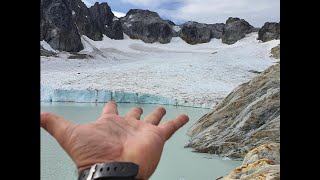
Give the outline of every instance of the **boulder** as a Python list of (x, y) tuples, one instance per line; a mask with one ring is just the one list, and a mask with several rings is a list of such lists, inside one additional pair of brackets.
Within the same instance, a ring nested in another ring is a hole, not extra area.
[(223, 29), (222, 36), (222, 43), (229, 44), (229, 45), (232, 44), (236, 43), (237, 41), (245, 37), (246, 34), (257, 31), (257, 29), (255, 28), (246, 21), (243, 19), (236, 18), (230, 17), (226, 22), (226, 24)]
[(121, 18), (122, 30), (123, 28), (124, 33), (128, 35), (131, 39), (140, 39), (145, 42), (148, 43), (160, 42), (161, 43), (169, 43), (171, 40), (173, 35), (171, 26), (165, 21), (162, 19), (160, 17), (156, 12), (148, 11), (150, 10), (131, 9), (126, 15), (125, 17)]
[(232, 171), (226, 176), (219, 179), (226, 180), (232, 180), (236, 179), (241, 180), (258, 180), (262, 179), (275, 180), (280, 180), (280, 143), (272, 143), (268, 144), (264, 144), (252, 150), (246, 155), (244, 160), (241, 166), (236, 168)]
[(272, 22), (266, 22), (259, 31), (258, 33), (258, 37), (257, 39), (262, 41), (265, 42), (276, 39), (280, 39), (280, 23)]
[(202, 152), (221, 155), (235, 159), (242, 159), (249, 150), (259, 145), (273, 142), (280, 143), (280, 64), (275, 64), (263, 72), (258, 75), (250, 81), (241, 85), (233, 90), (226, 98), (213, 109), (213, 111), (203, 116), (189, 129), (188, 134), (191, 138), (188, 145), (185, 147), (190, 147), (194, 149), (198, 152)]
[(180, 35), (181, 39), (182, 39), (189, 44), (194, 45), (194, 44), (205, 43), (210, 42), (212, 35), (211, 29), (209, 28), (207, 24), (200, 23), (192, 21), (191, 21), (184, 23), (182, 26)]

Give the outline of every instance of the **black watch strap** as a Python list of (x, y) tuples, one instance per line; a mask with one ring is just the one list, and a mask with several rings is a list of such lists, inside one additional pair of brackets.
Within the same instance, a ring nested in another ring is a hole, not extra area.
[(125, 162), (115, 162), (111, 163), (98, 163), (94, 165), (89, 169), (87, 169), (81, 172), (79, 176), (78, 180), (135, 180), (135, 176), (138, 174), (139, 166), (133, 163)]

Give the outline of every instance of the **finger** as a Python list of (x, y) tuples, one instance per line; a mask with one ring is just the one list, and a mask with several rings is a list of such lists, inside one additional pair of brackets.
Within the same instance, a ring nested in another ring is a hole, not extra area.
[(142, 108), (138, 107), (134, 107), (129, 110), (129, 111), (126, 115), (127, 118), (134, 118), (138, 120), (140, 120), (141, 116), (143, 112)]
[(158, 127), (162, 128), (163, 134), (165, 139), (168, 140), (175, 132), (189, 121), (189, 117), (187, 115), (183, 114), (181, 114), (174, 119), (164, 123)]
[(103, 107), (102, 115), (110, 114), (114, 114), (118, 115), (117, 104), (113, 101), (109, 101), (109, 102), (105, 104), (104, 109)]
[(151, 114), (150, 114), (144, 118), (144, 122), (149, 123), (154, 125), (158, 125), (163, 117), (166, 113), (166, 112), (165, 108), (161, 107), (156, 108)]
[(41, 127), (43, 128), (59, 141), (63, 136), (65, 132), (66, 129), (72, 125), (74, 124), (70, 122), (65, 120), (62, 118), (54, 114), (47, 112), (42, 112), (41, 115)]

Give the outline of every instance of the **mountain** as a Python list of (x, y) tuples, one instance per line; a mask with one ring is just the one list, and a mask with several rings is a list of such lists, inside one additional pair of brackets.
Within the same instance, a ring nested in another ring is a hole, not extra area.
[(87, 8), (85, 4), (80, 0), (41, 0), (40, 13), (41, 11), (40, 22), (40, 28), (41, 32), (40, 37), (40, 41), (44, 40), (54, 49), (63, 51), (74, 52), (80, 51), (84, 48), (80, 36), (85, 35), (93, 40), (102, 40), (103, 34), (113, 39), (123, 39), (123, 35), (121, 26), (119, 23), (119, 19), (115, 18), (115, 17), (107, 3), (95, 3), (93, 7)]
[[(124, 39), (124, 34), (128, 36), (132, 39), (139, 39), (146, 43), (151, 43), (158, 42), (164, 44), (171, 42), (172, 37), (179, 37), (187, 43), (192, 45), (202, 43), (209, 43), (213, 38), (218, 39), (222, 39), (222, 43), (230, 45), (245, 37), (249, 33), (258, 31), (260, 29), (252, 27), (246, 20), (234, 17), (230, 17), (225, 23), (208, 24), (191, 21), (185, 23), (181, 25), (175, 25), (171, 20), (163, 20), (157, 13), (148, 10), (132, 9), (123, 17), (119, 18), (114, 16), (108, 3), (96, 3), (89, 8), (80, 0), (41, 0), (40, 13), (41, 11), (40, 22), (40, 41), (44, 40), (55, 50), (71, 52), (79, 52), (85, 48), (80, 38), (84, 35), (95, 41), (101, 41), (104, 35), (112, 39), (120, 40)], [(274, 39), (280, 39), (279, 31), (280, 23), (276, 24), (267, 22), (260, 30), (258, 39), (260, 39), (264, 42)], [(49, 55), (47, 52), (45, 55)]]

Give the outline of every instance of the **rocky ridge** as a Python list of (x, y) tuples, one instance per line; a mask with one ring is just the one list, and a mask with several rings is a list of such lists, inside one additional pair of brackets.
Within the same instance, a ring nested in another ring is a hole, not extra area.
[(171, 42), (172, 37), (180, 37), (187, 43), (191, 45), (210, 42), (213, 38), (218, 39), (222, 39), (222, 42), (230, 45), (245, 37), (249, 33), (259, 31), (259, 35), (258, 39), (264, 42), (280, 38), (280, 23), (271, 23), (267, 22), (260, 30), (254, 27), (243, 19), (231, 17), (225, 23), (208, 24), (191, 21), (185, 23), (181, 25), (177, 25), (173, 22), (169, 20), (163, 20), (157, 13), (148, 10), (132, 9), (127, 13), (125, 17), (119, 18), (115, 17), (107, 3), (96, 3), (89, 8), (80, 0), (41, 0), (40, 13), (41, 11), (40, 22), (40, 41), (45, 40), (53, 49), (62, 51), (73, 52), (80, 52), (84, 47), (81, 40), (81, 36), (84, 35), (95, 41), (101, 41), (104, 35), (112, 39), (120, 40), (124, 38), (124, 33), (132, 39), (139, 39), (146, 43), (151, 43), (158, 42), (164, 44)]

